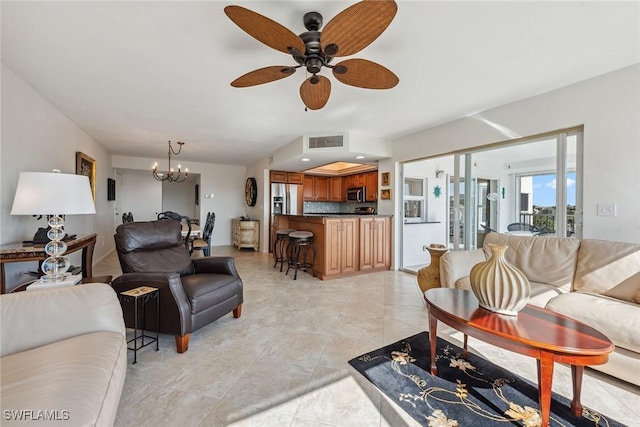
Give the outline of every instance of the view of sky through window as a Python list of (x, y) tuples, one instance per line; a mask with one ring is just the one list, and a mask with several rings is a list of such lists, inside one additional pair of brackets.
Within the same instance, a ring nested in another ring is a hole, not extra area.
[[(546, 175), (533, 175), (533, 204), (537, 206), (556, 206), (555, 196), (556, 197), (556, 174), (548, 174)], [(567, 204), (570, 205), (575, 206), (576, 202), (575, 172), (571, 172), (567, 174)]]

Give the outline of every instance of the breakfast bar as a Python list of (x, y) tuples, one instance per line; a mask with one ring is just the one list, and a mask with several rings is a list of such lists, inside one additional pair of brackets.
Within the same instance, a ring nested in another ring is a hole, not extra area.
[(318, 278), (324, 280), (349, 276), (366, 273), (373, 271), (390, 270), (391, 261), (391, 215), (360, 215), (312, 214), (310, 215), (275, 215), (272, 233), (285, 228), (312, 232), (315, 237), (315, 255), (314, 269)]

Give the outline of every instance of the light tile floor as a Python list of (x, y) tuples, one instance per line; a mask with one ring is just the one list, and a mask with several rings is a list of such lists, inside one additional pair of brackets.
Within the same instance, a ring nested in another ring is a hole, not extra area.
[[(189, 350), (183, 354), (176, 353), (173, 337), (161, 335), (160, 351), (150, 346), (139, 352), (136, 366), (130, 362), (116, 422), (116, 426), (277, 426), (302, 427), (335, 426), (414, 426), (419, 425), (348, 365), (348, 360), (363, 353), (428, 329), (427, 312), (413, 274), (387, 271), (324, 282), (301, 273), (296, 281), (275, 269), (270, 254), (241, 251), (228, 247), (216, 247), (211, 255), (233, 255), (245, 286), (242, 318), (235, 319), (229, 314), (192, 334)], [(640, 388), (588, 369), (583, 382), (582, 403), (630, 426), (640, 426)], [(470, 349), (476, 353), (535, 382), (537, 365), (533, 360), (470, 338)], [(554, 374), (553, 390), (571, 398), (570, 369), (557, 364)], [(121, 274), (116, 254), (112, 253), (94, 267), (94, 276)], [(462, 334), (439, 325), (439, 335), (460, 346)]]

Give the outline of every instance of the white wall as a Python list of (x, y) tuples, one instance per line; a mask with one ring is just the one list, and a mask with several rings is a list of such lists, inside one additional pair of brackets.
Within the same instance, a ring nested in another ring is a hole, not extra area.
[[(423, 160), (404, 164), (404, 177), (415, 177), (426, 178), (427, 219), (428, 223), (403, 224), (402, 245), (403, 243), (402, 263), (404, 267), (430, 263), (429, 253), (423, 250), (423, 246), (434, 243), (447, 245), (448, 235), (446, 218), (447, 208), (447, 175), (443, 174), (440, 178), (436, 178), (436, 170), (443, 170), (450, 171), (453, 167), (452, 157)], [(437, 185), (441, 188), (441, 194), (438, 198), (434, 196), (434, 189)]]
[[(398, 162), (448, 153), (511, 139), (509, 132), (522, 137), (584, 125), (584, 238), (596, 238), (617, 241), (640, 243), (640, 167), (640, 64), (623, 69), (543, 94), (499, 107), (400, 138), (392, 142), (393, 158), (389, 161), (397, 166)], [(598, 217), (596, 207), (597, 203), (617, 203), (617, 217)], [(399, 204), (379, 203), (379, 212), (395, 214), (397, 218), (401, 211)], [(401, 230), (402, 222), (395, 221), (396, 236)], [(398, 258), (398, 244), (394, 248), (394, 259)], [(397, 174), (392, 174), (392, 179), (396, 179)]]
[[(94, 264), (114, 248), (113, 236), (114, 223), (113, 214), (115, 202), (107, 200), (107, 178), (114, 176), (109, 153), (7, 67), (2, 65), (1, 71), (2, 107), (1, 171), (0, 198), (0, 244), (32, 239), (37, 227), (47, 227), (44, 220), (37, 221), (31, 216), (10, 216), (19, 173), (25, 171), (48, 172), (55, 168), (65, 173), (75, 173), (75, 152), (80, 151), (96, 160), (96, 215), (67, 216), (65, 229), (71, 234), (83, 234), (94, 233), (98, 234), (94, 257)], [(37, 263), (16, 263), (7, 266), (7, 286), (9, 290), (25, 279), (20, 273), (37, 269)], [(69, 256), (73, 265), (80, 266), (80, 254), (74, 253)]]
[[(191, 173), (200, 175), (200, 201), (199, 212), (200, 218), (206, 218), (208, 212), (213, 212), (217, 215), (212, 238), (211, 246), (224, 246), (231, 245), (231, 220), (247, 213), (244, 201), (244, 188), (246, 171), (246, 167), (203, 163), (181, 160), (181, 162)], [(162, 159), (153, 159), (113, 155), (112, 160), (112, 166), (117, 169), (126, 169), (148, 171), (153, 163)], [(189, 202), (193, 203), (193, 189), (190, 190), (191, 197)], [(138, 219), (134, 212), (134, 219)], [(154, 182), (160, 186), (160, 182)], [(213, 194), (213, 198), (207, 196)]]
[(199, 206), (195, 206), (195, 188), (196, 182), (189, 180), (178, 183), (166, 181), (162, 182), (162, 211), (170, 211), (177, 212), (192, 219), (199, 219)]
[[(122, 213), (131, 212), (135, 221), (152, 221), (157, 219), (157, 213), (163, 212), (162, 201), (162, 187), (161, 183), (154, 179), (151, 174), (145, 175), (121, 172), (121, 185), (116, 194), (116, 198), (120, 197)], [(122, 220), (120, 215), (120, 221)]]
[(255, 177), (258, 189), (257, 200), (254, 207), (248, 207), (245, 202), (244, 207), (247, 216), (260, 221), (260, 252), (269, 252), (269, 243), (270, 201), (269, 197), (270, 191), (270, 184), (268, 158), (264, 158), (253, 164), (247, 167), (245, 181), (247, 177)]

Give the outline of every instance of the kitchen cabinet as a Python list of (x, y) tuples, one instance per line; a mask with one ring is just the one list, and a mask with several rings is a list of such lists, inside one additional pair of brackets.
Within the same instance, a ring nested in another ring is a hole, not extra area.
[(347, 190), (348, 188), (361, 187), (365, 185), (365, 174), (355, 174), (353, 175), (349, 175), (345, 177), (344, 178), (346, 185)]
[(329, 177), (329, 201), (341, 202), (346, 201), (346, 191), (343, 191), (343, 177)]
[(304, 174), (295, 172), (273, 171), (273, 169), (270, 173), (270, 182), (275, 183), (303, 184)]
[(259, 221), (251, 220), (246, 220), (232, 219), (232, 244), (239, 249), (246, 247), (252, 248), (256, 251), (259, 251)]
[(390, 267), (391, 229), (391, 217), (364, 217), (360, 219), (359, 242), (360, 251), (359, 252), (359, 267), (361, 271), (377, 269), (387, 269)]
[(355, 272), (358, 270), (358, 218), (349, 218), (347, 219), (326, 219), (325, 222), (324, 275), (326, 277)]
[(305, 175), (303, 181), (303, 197), (304, 201), (329, 201), (329, 178), (321, 176), (315, 176)]
[(377, 201), (378, 197), (378, 171), (372, 171), (364, 174), (365, 176), (365, 180), (366, 194), (365, 201), (369, 202), (372, 201)]

